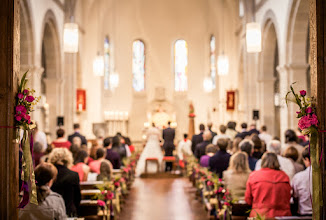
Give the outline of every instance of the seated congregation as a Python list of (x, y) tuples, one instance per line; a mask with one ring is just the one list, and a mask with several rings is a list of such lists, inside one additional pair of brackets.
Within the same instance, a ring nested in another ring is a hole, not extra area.
[(46, 147), (42, 145), (42, 132), (36, 130), (34, 147), (35, 167), (35, 176), (38, 205), (30, 203), (24, 208), (19, 210), (19, 219), (65, 219), (68, 217), (88, 216), (92, 215), (97, 216), (101, 208), (100, 214), (110, 216), (117, 215), (120, 210), (120, 206), (124, 198), (127, 194), (133, 180), (135, 164), (137, 159), (134, 151), (134, 147), (131, 143), (129, 137), (123, 137), (119, 132), (116, 136), (92, 141), (91, 147), (87, 147), (87, 140), (79, 131), (79, 124), (74, 125), (75, 133), (65, 140), (65, 133), (63, 129), (57, 129), (57, 139)]
[(241, 132), (235, 131), (235, 122), (229, 122), (227, 126), (221, 125), (219, 134), (212, 132), (210, 128), (206, 130), (204, 125), (200, 124), (200, 133), (192, 137), (191, 152), (183, 150), (185, 159), (188, 175), (193, 184), (197, 189), (197, 193), (211, 213), (217, 217), (220, 215), (225, 216), (227, 209), (233, 217), (246, 216), (250, 210), (250, 217), (259, 217), (272, 218), (282, 216), (298, 216), (291, 219), (305, 219), (312, 214), (312, 188), (310, 154), (307, 139), (299, 133), (289, 129), (285, 133), (285, 142), (283, 146), (278, 137), (273, 137), (267, 133), (267, 126), (262, 126), (259, 132), (253, 123), (247, 131), (247, 124), (243, 122)]

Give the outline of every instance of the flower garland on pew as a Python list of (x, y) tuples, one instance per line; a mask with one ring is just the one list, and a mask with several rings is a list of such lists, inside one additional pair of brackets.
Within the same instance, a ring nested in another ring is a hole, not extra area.
[(323, 150), (323, 146), (321, 146), (321, 151), (318, 145), (318, 132), (326, 132), (322, 130), (318, 130), (318, 124), (319, 122), (316, 113), (316, 100), (312, 97), (306, 97), (306, 90), (301, 90), (298, 95), (294, 90), (293, 87), (294, 82), (290, 87), (290, 91), (286, 95), (285, 99), (288, 105), (288, 100), (298, 105), (300, 110), (296, 112), (299, 119), (298, 123), (298, 127), (302, 130), (302, 135), (308, 136), (309, 140), (309, 147), (310, 155), (312, 170), (312, 178), (314, 186), (313, 188), (313, 198), (310, 198), (312, 201), (313, 212), (314, 218), (318, 219), (320, 215), (320, 211), (319, 206), (323, 206), (322, 192), (323, 191), (319, 190), (322, 185), (320, 164), (322, 159)]
[(115, 186), (112, 181), (109, 181), (105, 180), (103, 184), (100, 184), (96, 186), (101, 192), (95, 195), (93, 199), (97, 199), (97, 205), (100, 207), (103, 214), (103, 219), (110, 219), (111, 216), (113, 216), (113, 199), (115, 198), (116, 194), (115, 190)]
[[(34, 168), (33, 145), (33, 138), (32, 131), (36, 126), (35, 122), (30, 119), (30, 113), (34, 110), (33, 108), (37, 103), (41, 97), (34, 97), (35, 90), (27, 88), (26, 90), (26, 85), (28, 81), (26, 78), (28, 72), (27, 70), (22, 77), (18, 86), (18, 93), (16, 97), (15, 116), (14, 114), (15, 119), (16, 137), (19, 143), (20, 148), (22, 151), (22, 155), (21, 159), (22, 169), (21, 173), (22, 185), (20, 192), (22, 193), (22, 199), (18, 207), (19, 208), (23, 208), (30, 202), (37, 205), (37, 196), (35, 179)], [(22, 133), (22, 139), (21, 136), (21, 131)]]
[(193, 183), (193, 184), (197, 189), (197, 191), (203, 199), (203, 201), (211, 206), (211, 214), (215, 216), (216, 219), (227, 220), (231, 219), (232, 211), (232, 206), (236, 201), (232, 199), (231, 195), (229, 191), (225, 186), (220, 178), (216, 174), (211, 172), (206, 168), (201, 167), (198, 163), (197, 159), (192, 156), (186, 158), (187, 172), (189, 178)]

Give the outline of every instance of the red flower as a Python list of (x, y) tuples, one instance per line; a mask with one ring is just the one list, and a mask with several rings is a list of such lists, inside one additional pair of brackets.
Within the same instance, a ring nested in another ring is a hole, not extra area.
[(22, 91), (24, 92), (23, 93), (27, 95), (29, 92), (30, 91), (26, 89)]
[(19, 106), (16, 106), (16, 112), (19, 114), (25, 113), (23, 114), (25, 114), (27, 110), (26, 110), (25, 106), (21, 105), (17, 105)]
[(231, 205), (229, 202), (225, 202), (224, 205), (228, 206), (232, 206)]
[(120, 184), (119, 182), (115, 182), (114, 184), (117, 188), (118, 186), (119, 188)]
[(97, 200), (97, 204), (102, 207), (106, 206), (105, 205), (105, 202), (101, 200)]
[(24, 99), (28, 102), (33, 102), (34, 101), (34, 97), (32, 96), (28, 96)]
[(210, 186), (214, 185), (212, 181), (207, 181), (207, 185)]
[(300, 93), (301, 96), (305, 96), (306, 95), (306, 91), (305, 90), (301, 90)]
[(18, 114), (16, 115), (15, 116), (15, 117), (17, 121), (21, 121), (22, 119), (22, 115)]
[(22, 93), (18, 93), (18, 97), (19, 99), (23, 99), (24, 95)]
[(114, 196), (115, 195), (111, 192), (108, 192), (105, 197), (107, 200), (112, 200)]
[(312, 109), (313, 108), (309, 107), (306, 109), (306, 113), (310, 114), (311, 112), (312, 114)]

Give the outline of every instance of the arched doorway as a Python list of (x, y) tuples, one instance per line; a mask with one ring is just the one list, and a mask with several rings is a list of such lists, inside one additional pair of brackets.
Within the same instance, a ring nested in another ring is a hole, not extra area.
[(60, 70), (61, 65), (60, 58), (60, 45), (58, 37), (57, 28), (54, 15), (52, 11), (48, 11), (45, 16), (44, 21), (43, 30), (43, 34), (41, 54), (41, 63), (44, 71), (41, 77), (41, 89), (42, 97), (46, 103), (45, 108), (42, 109), (42, 114), (41, 119), (45, 125), (44, 130), (45, 132), (50, 133), (51, 137), (55, 139), (56, 125), (56, 119), (59, 114), (60, 104), (61, 77), (60, 76), (61, 71)]
[(279, 77), (278, 73), (276, 69), (279, 63), (278, 50), (278, 45), (276, 32), (274, 24), (271, 19), (266, 21), (263, 30), (262, 49), (261, 58), (260, 74), (259, 78), (260, 82), (260, 91), (261, 97), (260, 101), (261, 105), (261, 120), (262, 124), (266, 125), (269, 131), (272, 135), (280, 137), (280, 94)]

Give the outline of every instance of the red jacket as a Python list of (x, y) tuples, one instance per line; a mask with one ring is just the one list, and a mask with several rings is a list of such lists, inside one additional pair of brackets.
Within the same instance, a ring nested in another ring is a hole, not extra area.
[(252, 210), (250, 214), (251, 217), (255, 217), (258, 213), (262, 216), (270, 218), (277, 216), (291, 216), (290, 206), (291, 190), (290, 182), (289, 178), (283, 171), (266, 168), (261, 169), (251, 173), (247, 182), (245, 196), (245, 201), (250, 205), (252, 205)]

